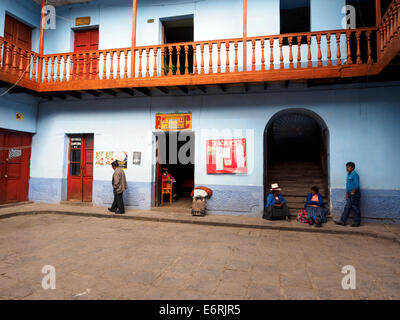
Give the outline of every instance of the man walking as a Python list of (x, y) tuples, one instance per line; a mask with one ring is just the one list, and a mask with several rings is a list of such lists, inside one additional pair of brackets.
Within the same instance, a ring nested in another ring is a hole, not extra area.
[(352, 161), (346, 164), (347, 173), (348, 172), (346, 184), (346, 204), (343, 213), (339, 222), (334, 221), (338, 225), (345, 226), (350, 213), (353, 209), (354, 215), (354, 221), (351, 227), (359, 227), (361, 222), (360, 201), (360, 189), (359, 176), (355, 170), (355, 165)]
[(124, 171), (120, 168), (119, 169), (119, 165), (118, 161), (114, 161), (113, 163), (112, 161), (112, 167), (114, 171), (114, 173), (112, 177), (112, 181), (114, 196), (114, 200), (112, 206), (108, 210), (117, 214), (124, 214), (125, 210), (123, 200), (123, 192), (127, 189), (127, 185), (126, 178)]

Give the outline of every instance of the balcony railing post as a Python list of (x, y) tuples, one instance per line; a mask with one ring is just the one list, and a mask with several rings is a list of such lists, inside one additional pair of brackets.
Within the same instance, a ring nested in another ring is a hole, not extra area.
[(372, 54), (371, 43), (371, 32), (369, 29), (366, 34), (367, 36), (368, 53), (368, 59), (367, 63), (370, 64), (374, 63), (373, 62)]
[(274, 40), (275, 40), (272, 36), (269, 40), (270, 50), (270, 70), (274, 70)]
[(283, 47), (283, 37), (280, 36), (279, 39), (280, 56), (280, 69), (284, 69), (284, 64)]
[(337, 48), (337, 54), (336, 58), (337, 62), (336, 65), (339, 66), (342, 64), (341, 57), (341, 33), (336, 33), (335, 38), (336, 38)]
[(229, 72), (231, 71), (230, 68), (230, 41), (226, 41), (225, 43), (226, 59), (225, 66), (226, 64), (225, 68), (225, 72)]
[(321, 34), (317, 34), (317, 39), (318, 55), (318, 67), (322, 67), (323, 65), (322, 60), (321, 43), (321, 38), (322, 38)]
[(292, 52), (293, 46), (293, 38), (291, 37), (289, 37), (289, 64), (289, 68), (292, 69), (294, 68), (293, 59), (294, 61), (293, 54), (293, 50)]
[(352, 55), (350, 41), (351, 35), (351, 31), (349, 31), (346, 33), (347, 43), (347, 64), (351, 64), (353, 63), (352, 59)]
[(297, 68), (301, 68), (301, 43), (302, 37), (300, 36), (298, 36), (297, 39), (298, 52), (297, 57)]
[(166, 47), (161, 47), (161, 76), (165, 76), (165, 68), (167, 49)]
[(187, 45), (184, 46), (185, 54), (185, 75), (188, 75), (189, 73), (189, 58), (188, 60), (189, 46)]
[(308, 35), (307, 38), (308, 53), (307, 56), (307, 64), (308, 68), (311, 68), (312, 66), (312, 61), (311, 44), (311, 37), (312, 39), (311, 35)]
[(265, 40), (263, 37), (261, 40), (261, 70), (264, 71), (266, 70), (265, 59)]
[(327, 33), (326, 35), (327, 41), (327, 54), (328, 66), (332, 66), (332, 61), (331, 44), (331, 33)]
[(356, 64), (360, 64), (362, 63), (361, 56), (360, 39), (361, 35), (361, 31), (357, 31), (356, 33), (357, 49), (357, 59)]
[(203, 76), (204, 72), (204, 45), (202, 42), (200, 46), (201, 54), (201, 65), (200, 74), (202, 74)]
[(153, 77), (154, 77), (158, 76), (157, 59), (158, 47), (154, 47), (156, 48), (153, 48), (153, 57), (154, 61), (153, 72)]
[(181, 46), (179, 45), (178, 44), (175, 48), (177, 52), (177, 56), (176, 71), (176, 75), (180, 75), (182, 74), (181, 71), (180, 57), (181, 55)]
[(252, 39), (251, 44), (252, 42), (252, 66), (251, 70), (254, 71), (256, 70), (255, 63), (256, 63), (255, 52), (255, 39)]

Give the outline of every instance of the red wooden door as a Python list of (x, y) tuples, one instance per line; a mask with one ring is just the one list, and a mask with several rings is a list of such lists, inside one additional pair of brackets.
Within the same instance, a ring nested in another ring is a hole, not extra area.
[(68, 201), (87, 202), (92, 202), (93, 167), (93, 135), (85, 135), (79, 136), (75, 135), (70, 137), (69, 156), (68, 181)]
[[(79, 53), (80, 52), (84, 52), (86, 53), (79, 56), (79, 68), (75, 59), (74, 74), (78, 73), (78, 67), (79, 69), (79, 79), (84, 79), (89, 78), (88, 76), (90, 72), (90, 67), (92, 67), (92, 73), (93, 79), (96, 72), (96, 68), (98, 61), (97, 53), (89, 52), (98, 50), (99, 36), (99, 29), (88, 29), (86, 30), (76, 30), (74, 33), (75, 37), (74, 42), (74, 51)], [(90, 62), (92, 57), (92, 64)]]
[(0, 129), (0, 204), (18, 202), (24, 201), (28, 200), (29, 176), (32, 137), (29, 133), (14, 132)]
[[(19, 50), (23, 57), (23, 62), (22, 66), (23, 70), (26, 70), (28, 58), (23, 49), (27, 50), (31, 50), (32, 32), (32, 28), (19, 21), (12, 17), (6, 14), (5, 18), (4, 33), (4, 39), (9, 42), (17, 46), (18, 50)], [(19, 54), (16, 57), (15, 65), (19, 67)], [(12, 49), (9, 52), (9, 60), (12, 64)]]
[(156, 169), (155, 175), (154, 204), (155, 208), (156, 207), (160, 206), (161, 202), (161, 191), (162, 175), (161, 160), (161, 156), (160, 154), (161, 150), (160, 145), (162, 142), (159, 137), (160, 136), (156, 136), (156, 162), (155, 171)]

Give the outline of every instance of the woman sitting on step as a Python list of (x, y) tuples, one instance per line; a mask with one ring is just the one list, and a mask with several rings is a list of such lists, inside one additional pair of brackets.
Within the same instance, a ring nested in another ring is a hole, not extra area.
[(271, 184), (271, 193), (268, 195), (267, 200), (266, 209), (265, 207), (263, 218), (269, 220), (286, 219), (289, 223), (290, 219), (290, 215), (289, 210), (286, 204), (286, 200), (284, 198), (280, 193), (280, 189), (278, 184)]
[(319, 190), (318, 187), (314, 186), (311, 189), (311, 193), (308, 194), (306, 202), (305, 207), (304, 207), (308, 214), (309, 220), (310, 218), (310, 224), (312, 225), (314, 224), (319, 227), (320, 226), (327, 221), (327, 210), (324, 205), (323, 200), (323, 198), (321, 194), (319, 194)]

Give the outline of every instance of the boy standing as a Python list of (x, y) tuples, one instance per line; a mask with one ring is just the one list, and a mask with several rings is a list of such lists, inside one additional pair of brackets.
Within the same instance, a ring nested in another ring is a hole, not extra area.
[(352, 162), (348, 162), (346, 165), (346, 169), (348, 173), (347, 177), (346, 186), (346, 204), (343, 213), (339, 222), (334, 221), (338, 225), (346, 226), (345, 225), (351, 211), (352, 209), (354, 212), (354, 221), (351, 227), (359, 227), (361, 222), (360, 201), (360, 189), (359, 176), (355, 170), (355, 164)]

